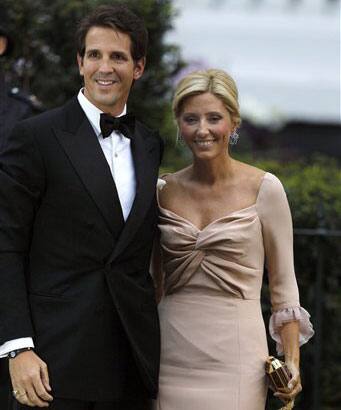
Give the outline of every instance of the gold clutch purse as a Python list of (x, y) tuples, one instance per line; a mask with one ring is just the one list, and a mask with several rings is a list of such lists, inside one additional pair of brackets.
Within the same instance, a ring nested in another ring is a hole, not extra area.
[[(288, 382), (290, 381), (291, 377), (290, 373), (285, 363), (278, 359), (272, 356), (269, 356), (265, 364), (265, 370), (268, 377), (271, 389), (276, 392), (280, 389), (288, 389)], [(293, 409), (294, 405), (294, 401), (292, 400), (279, 410), (289, 410)]]

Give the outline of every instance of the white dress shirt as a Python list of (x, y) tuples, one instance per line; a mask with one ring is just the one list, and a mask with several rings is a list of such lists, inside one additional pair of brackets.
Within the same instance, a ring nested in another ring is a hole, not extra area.
[[(120, 133), (115, 131), (108, 137), (103, 139), (100, 128), (100, 114), (103, 113), (86, 98), (81, 89), (78, 95), (78, 100), (81, 106), (93, 128), (97, 136), (102, 149), (110, 168), (117, 190), (124, 218), (126, 220), (131, 210), (133, 202), (135, 198), (136, 190), (136, 183), (135, 172), (130, 144), (131, 140)], [(123, 111), (118, 117), (126, 114), (126, 105)]]
[[(94, 130), (109, 166), (115, 183), (122, 210), (124, 220), (126, 221), (130, 212), (135, 198), (136, 190), (136, 180), (132, 154), (130, 145), (131, 141), (119, 132), (113, 131), (110, 136), (104, 139), (102, 136), (100, 128), (100, 114), (103, 112), (90, 102), (85, 96), (82, 88), (78, 94), (78, 101)], [(35, 347), (32, 338), (29, 337), (25, 338), (21, 338), (9, 341), (0, 346), (0, 358), (6, 357), (10, 351), (26, 347)], [(119, 116), (126, 115), (126, 105), (123, 111)]]

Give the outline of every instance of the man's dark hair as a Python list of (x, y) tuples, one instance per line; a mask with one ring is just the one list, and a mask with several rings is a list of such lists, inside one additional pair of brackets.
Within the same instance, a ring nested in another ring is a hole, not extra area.
[(76, 34), (77, 50), (78, 54), (82, 57), (84, 57), (85, 51), (85, 41), (88, 31), (93, 27), (105, 27), (122, 32), (130, 36), (131, 42), (131, 54), (134, 61), (136, 61), (146, 56), (148, 40), (148, 34), (143, 20), (135, 14), (123, 4), (117, 4), (113, 5), (104, 5), (97, 8), (90, 14), (82, 19), (79, 24)]

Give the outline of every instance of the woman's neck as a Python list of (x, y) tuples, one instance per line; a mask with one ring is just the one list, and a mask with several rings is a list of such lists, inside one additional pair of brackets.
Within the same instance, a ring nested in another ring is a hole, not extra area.
[(192, 165), (192, 169), (191, 176), (195, 180), (204, 184), (212, 185), (219, 182), (224, 181), (228, 178), (232, 178), (235, 168), (235, 161), (230, 156), (226, 155), (222, 161), (222, 157), (211, 160), (205, 160), (195, 159)]

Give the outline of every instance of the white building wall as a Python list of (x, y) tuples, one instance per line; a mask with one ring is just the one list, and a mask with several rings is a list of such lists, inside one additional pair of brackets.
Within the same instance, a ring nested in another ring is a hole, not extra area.
[(180, 14), (175, 21), (175, 30), (169, 34), (169, 41), (180, 44), (184, 59), (195, 66), (223, 68), (233, 75), (239, 86), (242, 107), (246, 114), (258, 109), (261, 113), (267, 111), (269, 116), (292, 120), (303, 120), (313, 122), (341, 123), (340, 112), (340, 0), (179, 0), (174, 3)]

